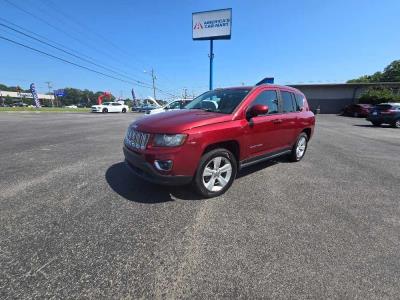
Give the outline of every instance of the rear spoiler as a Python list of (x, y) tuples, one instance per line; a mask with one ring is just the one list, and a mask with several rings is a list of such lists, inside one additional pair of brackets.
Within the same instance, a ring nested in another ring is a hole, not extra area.
[(274, 84), (274, 77), (265, 77), (265, 78), (261, 80), (261, 81), (256, 84), (256, 86), (258, 86), (264, 84)]

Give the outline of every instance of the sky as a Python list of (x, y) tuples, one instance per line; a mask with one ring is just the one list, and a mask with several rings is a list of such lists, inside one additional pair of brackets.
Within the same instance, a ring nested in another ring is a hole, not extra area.
[(50, 43), (68, 47), (74, 53), (118, 73), (99, 68), (0, 26), (0, 35), (29, 46), (117, 77), (122, 74), (128, 82), (122, 82), (69, 65), (0, 39), (0, 83), (28, 88), (31, 82), (35, 83), (39, 92), (47, 92), (47, 81), (51, 81), (53, 89), (72, 87), (97, 91), (110, 91), (117, 97), (130, 97), (130, 91), (133, 87), (137, 97), (152, 96), (152, 89), (136, 86), (134, 80), (151, 84), (150, 69), (154, 69), (158, 91), (157, 98), (165, 99), (181, 95), (186, 87), (188, 94), (198, 94), (208, 89), (209, 71), (209, 41), (192, 41), (192, 13), (223, 8), (232, 8), (232, 40), (214, 41), (214, 87), (253, 85), (264, 77), (271, 76), (279, 84), (344, 82), (349, 79), (381, 70), (392, 61), (400, 58), (400, 41), (398, 17), (400, 1), (396, 0), (346, 0), (328, 1), (306, 0), (302, 1), (242, 0), (233, 1), (215, 0), (186, 0), (176, 1), (148, 0), (144, 1), (126, 0), (63, 0), (0, 0), (0, 23), (9, 25), (13, 23), (42, 36)]

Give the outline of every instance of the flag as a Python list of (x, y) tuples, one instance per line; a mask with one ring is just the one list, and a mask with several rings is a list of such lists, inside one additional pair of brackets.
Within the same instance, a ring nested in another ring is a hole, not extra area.
[(32, 94), (33, 98), (34, 99), (36, 108), (40, 108), (41, 107), (39, 99), (37, 95), (34, 83), (33, 82), (30, 86), (30, 90)]
[(133, 87), (131, 91), (132, 97), (132, 99), (135, 100), (136, 99), (134, 90)]

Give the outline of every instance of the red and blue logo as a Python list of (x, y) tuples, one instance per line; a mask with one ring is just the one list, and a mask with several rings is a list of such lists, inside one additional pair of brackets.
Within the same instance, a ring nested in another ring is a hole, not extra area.
[(197, 22), (194, 27), (193, 29), (198, 30), (199, 29), (203, 29), (203, 24), (202, 26), (201, 22)]

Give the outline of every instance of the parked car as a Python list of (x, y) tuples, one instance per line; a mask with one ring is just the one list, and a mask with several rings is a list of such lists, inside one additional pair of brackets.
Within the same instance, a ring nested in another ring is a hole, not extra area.
[(353, 104), (346, 106), (344, 109), (343, 114), (347, 116), (358, 117), (367, 117), (373, 107), (372, 105), (368, 104)]
[(15, 102), (14, 104), (13, 102), (13, 107), (26, 107), (29, 105), (23, 102)]
[(400, 128), (400, 103), (383, 103), (385, 104), (380, 104), (375, 106), (370, 113), (367, 118), (374, 126), (380, 126), (383, 124), (389, 124), (394, 127), (396, 128)]
[(141, 112), (147, 113), (147, 112), (152, 110), (155, 109), (160, 108), (154, 105), (144, 105), (140, 107), (138, 111)]
[(300, 161), (306, 152), (308, 142), (314, 133), (315, 115), (311, 112), (305, 96), (296, 89), (284, 86), (262, 84), (254, 87), (243, 87), (219, 89), (206, 92), (195, 99), (182, 110), (169, 111), (162, 114), (151, 115), (133, 122), (128, 128), (123, 149), (127, 166), (137, 175), (149, 181), (165, 185), (177, 185), (193, 183), (197, 191), (205, 197), (214, 197), (222, 194), (230, 187), (239, 169), (282, 155), (288, 155), (292, 161)]
[(77, 105), (67, 105), (69, 106), (65, 106), (65, 108), (77, 109), (78, 108)]
[(159, 113), (171, 110), (176, 110), (183, 109), (185, 105), (191, 102), (193, 100), (191, 99), (179, 99), (181, 100), (177, 100), (173, 101), (162, 107), (153, 109), (146, 112), (146, 114), (150, 114), (150, 115)]
[(128, 110), (128, 106), (118, 102), (105, 102), (100, 105), (93, 105), (92, 108), (92, 112), (96, 113), (100, 113), (119, 112), (126, 113)]
[(132, 106), (131, 109), (132, 112), (139, 112), (139, 111), (141, 107), (142, 106), (134, 105), (136, 106)]

